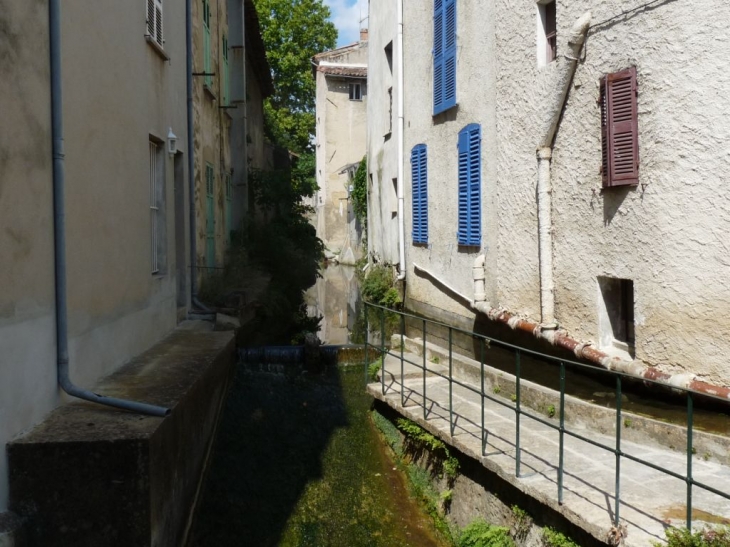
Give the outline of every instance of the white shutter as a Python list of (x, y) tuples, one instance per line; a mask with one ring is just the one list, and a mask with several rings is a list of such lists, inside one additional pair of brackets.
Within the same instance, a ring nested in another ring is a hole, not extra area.
[(155, 27), (154, 23), (155, 15), (155, 0), (146, 0), (146, 14), (147, 30), (147, 34), (154, 37)]
[(154, 0), (155, 4), (155, 33), (154, 37), (160, 46), (164, 45), (163, 36), (163, 9), (162, 0)]
[(146, 34), (156, 41), (162, 47), (164, 43), (163, 36), (163, 11), (162, 0), (146, 0), (146, 16), (147, 30)]

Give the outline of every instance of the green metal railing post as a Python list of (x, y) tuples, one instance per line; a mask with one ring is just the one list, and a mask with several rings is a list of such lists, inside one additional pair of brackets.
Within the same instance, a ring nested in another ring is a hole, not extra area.
[(427, 419), (427, 409), (426, 386), (426, 373), (427, 369), (426, 350), (426, 321), (424, 318), (422, 328), (422, 342), (423, 376), (423, 412), (424, 420)]
[(480, 397), (481, 403), (481, 415), (482, 451), (481, 453), (484, 457), (486, 450), (486, 442), (487, 438), (484, 415), (485, 411), (484, 402), (485, 397), (484, 390), (484, 385), (485, 381), (484, 374), (485, 342), (483, 338), (480, 338), (480, 365), (481, 387)]
[(559, 427), (559, 453), (558, 476), (558, 503), (563, 504), (563, 478), (564, 458), (565, 414), (564, 410), (565, 404), (565, 364), (561, 360), (560, 365), (560, 404)]
[(522, 412), (520, 409), (520, 354), (519, 350), (515, 352), (515, 394), (517, 398), (515, 402), (515, 477), (520, 477), (520, 415)]
[(687, 503), (686, 501), (687, 510), (686, 525), (688, 530), (691, 532), (692, 528), (692, 487), (693, 483), (692, 472), (693, 435), (693, 395), (689, 390), (687, 393), (687, 479)]
[(453, 377), (452, 354), (452, 329), (453, 328), (449, 327), (448, 332), (448, 349), (449, 371), (449, 415), (450, 431), (450, 435), (453, 436), (455, 428), (454, 424), (453, 415)]
[(365, 356), (364, 373), (365, 383), (367, 386), (369, 378), (368, 373), (369, 362), (368, 355), (369, 343), (368, 306), (367, 301), (364, 304), (364, 315), (365, 313), (364, 322), (365, 341), (365, 345), (364, 352)]
[(384, 308), (380, 307), (381, 315), (380, 319), (381, 335), (381, 386), (382, 394), (385, 395), (385, 313)]
[(405, 315), (401, 313), (400, 315), (401, 319), (401, 335), (400, 354), (401, 376), (400, 389), (401, 387), (401, 406), (405, 408), (405, 396), (404, 373), (404, 342), (405, 320)]
[(617, 374), (616, 379), (616, 428), (615, 467), (615, 498), (614, 525), (619, 527), (620, 515), (620, 479), (621, 457), (621, 431), (622, 423), (621, 416), (622, 410), (621, 406), (622, 402), (622, 393), (621, 376)]

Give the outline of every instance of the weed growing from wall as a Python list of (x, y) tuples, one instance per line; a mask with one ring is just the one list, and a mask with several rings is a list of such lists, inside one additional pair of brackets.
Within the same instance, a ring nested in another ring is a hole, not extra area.
[(477, 519), (469, 524), (460, 534), (458, 543), (458, 547), (516, 547), (513, 539), (509, 536), (509, 528), (492, 525), (481, 519)]
[(544, 547), (581, 547), (563, 534), (549, 527), (544, 527), (542, 535), (542, 540)]
[[(666, 547), (726, 547), (730, 546), (730, 527), (723, 527), (716, 529), (705, 529), (693, 533), (685, 528), (668, 528), (665, 532), (667, 540)], [(654, 547), (664, 546), (664, 543), (654, 542)]]

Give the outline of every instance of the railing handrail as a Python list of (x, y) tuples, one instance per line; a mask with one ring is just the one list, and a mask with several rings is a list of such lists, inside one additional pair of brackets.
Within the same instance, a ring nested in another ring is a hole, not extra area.
[[(525, 416), (559, 432), (558, 502), (563, 504), (564, 439), (565, 435), (581, 440), (615, 455), (615, 505), (613, 513), (614, 525), (620, 526), (620, 505), (621, 459), (625, 458), (685, 482), (687, 486), (686, 517), (686, 527), (691, 530), (692, 524), (692, 490), (695, 486), (730, 501), (730, 494), (695, 480), (692, 475), (694, 395), (728, 403), (725, 399), (682, 387), (676, 387), (651, 379), (640, 379), (645, 383), (655, 384), (684, 393), (687, 400), (687, 444), (686, 448), (687, 472), (682, 474), (624, 452), (621, 448), (622, 378), (638, 379), (628, 374), (546, 354), (518, 346), (441, 322), (365, 301), (365, 355), (367, 376), (368, 346), (368, 308), (380, 309), (380, 327), (381, 389), (385, 396), (385, 356), (390, 355), (400, 359), (401, 367), (401, 405), (404, 406), (404, 362), (423, 370), (423, 404), (424, 420), (428, 417), (426, 389), (426, 378), (427, 372), (449, 381), (449, 421), (450, 435), (454, 436), (455, 424), (453, 417), (453, 383), (478, 395), (481, 400), (481, 454), (485, 457), (486, 441), (486, 430), (484, 426), (484, 400), (488, 400), (515, 411), (515, 476), (520, 478), (520, 417)], [(610, 446), (584, 436), (565, 426), (565, 375), (566, 365), (609, 375), (615, 378), (616, 413), (615, 446)], [(521, 354), (528, 354), (560, 365), (560, 404), (559, 425), (522, 409), (520, 389), (521, 381)], [(484, 353), (485, 343), (515, 350), (515, 377), (516, 397), (512, 405), (484, 392)], [(453, 332), (458, 332), (482, 341), (480, 345), (480, 361), (481, 389), (453, 377)], [(429, 370), (426, 359), (427, 347), (427, 324), (436, 325), (448, 329), (448, 375), (433, 369)], [(421, 322), (423, 351), (422, 365), (404, 357), (405, 320), (409, 317)], [(386, 348), (385, 313), (398, 315), (400, 319), (400, 332), (401, 342), (399, 355)]]

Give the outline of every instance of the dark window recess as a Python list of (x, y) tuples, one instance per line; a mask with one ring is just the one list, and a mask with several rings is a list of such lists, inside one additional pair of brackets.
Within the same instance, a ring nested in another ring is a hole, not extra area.
[(555, 0), (544, 5), (544, 26), (546, 42), (546, 63), (549, 63), (556, 59), (557, 53), (556, 17), (556, 5)]
[(602, 155), (602, 171), (603, 187), (608, 187), (638, 184), (639, 159), (638, 134), (637, 83), (635, 66), (625, 70), (605, 76), (601, 81), (600, 92)]
[(362, 99), (361, 88), (361, 84), (357, 83), (350, 83), (349, 86), (349, 99), (358, 101)]
[(635, 345), (634, 309), (634, 290), (633, 281), (627, 279), (607, 278), (599, 278), (599, 284), (611, 328), (614, 345), (632, 353)]

